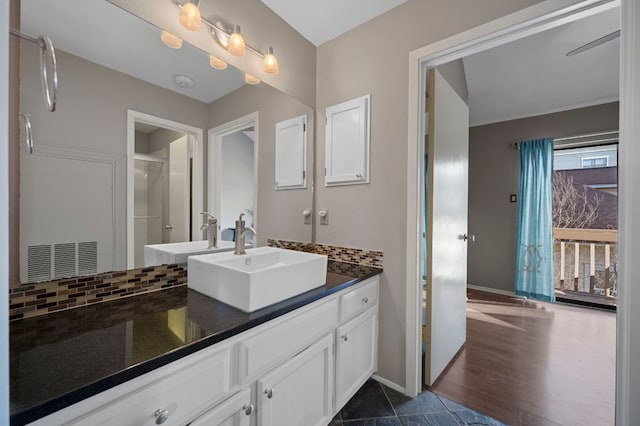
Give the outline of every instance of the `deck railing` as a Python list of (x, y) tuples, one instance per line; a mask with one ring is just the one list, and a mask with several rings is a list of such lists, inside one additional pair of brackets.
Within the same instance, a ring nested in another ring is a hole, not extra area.
[(601, 297), (613, 298), (617, 297), (617, 230), (553, 228), (554, 242), (554, 278), (555, 288), (559, 290)]

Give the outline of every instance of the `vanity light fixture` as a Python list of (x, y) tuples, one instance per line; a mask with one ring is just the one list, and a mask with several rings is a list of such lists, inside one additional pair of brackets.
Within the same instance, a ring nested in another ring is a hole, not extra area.
[(163, 31), (161, 35), (161, 39), (164, 44), (169, 47), (174, 49), (178, 49), (182, 48), (183, 40), (173, 34), (166, 31)]
[[(266, 54), (259, 51), (246, 43), (241, 33), (239, 25), (231, 26), (219, 21), (214, 23), (202, 17), (198, 8), (199, 1), (191, 0), (183, 4), (180, 0), (174, 0), (175, 4), (181, 9), (180, 14), (180, 22), (187, 28), (193, 31), (198, 31), (202, 22), (209, 27), (211, 36), (220, 47), (229, 53), (235, 56), (241, 57), (245, 56), (247, 49), (263, 59), (263, 68), (265, 73), (276, 74), (279, 72), (279, 66), (277, 58), (275, 57), (273, 47), (269, 47)], [(218, 69), (225, 69), (214, 66), (213, 59), (210, 59), (211, 66)], [(251, 76), (253, 80), (260, 81), (256, 78)], [(197, 28), (193, 22), (197, 20)]]
[(210, 55), (210, 66), (214, 68), (219, 70), (223, 70), (226, 69), (228, 64), (224, 61), (217, 57), (213, 55)]
[(240, 28), (239, 25), (235, 25), (234, 30), (229, 39), (227, 47), (227, 51), (231, 54), (235, 56), (241, 57), (245, 56), (246, 50), (246, 45), (243, 37), (240, 32)]
[(271, 74), (278, 74), (279, 70), (278, 62), (274, 54), (274, 49), (270, 46), (268, 49), (267, 55), (265, 55), (263, 63), (264, 71)]
[(179, 22), (186, 28), (191, 31), (195, 32), (200, 30), (201, 22), (201, 15), (198, 7), (200, 2), (197, 0), (191, 0), (184, 4), (181, 8), (179, 18)]
[(248, 84), (255, 85), (260, 83), (261, 82), (259, 79), (252, 75), (248, 73), (245, 73), (245, 82)]

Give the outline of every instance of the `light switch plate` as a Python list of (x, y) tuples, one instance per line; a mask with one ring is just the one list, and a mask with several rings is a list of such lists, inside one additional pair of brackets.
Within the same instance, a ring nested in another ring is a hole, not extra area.
[(510, 202), (512, 203), (516, 203), (517, 201), (517, 195), (515, 194), (510, 194)]
[(329, 224), (328, 219), (329, 214), (327, 209), (323, 209), (318, 212), (318, 214), (320, 218), (320, 225), (327, 225)]

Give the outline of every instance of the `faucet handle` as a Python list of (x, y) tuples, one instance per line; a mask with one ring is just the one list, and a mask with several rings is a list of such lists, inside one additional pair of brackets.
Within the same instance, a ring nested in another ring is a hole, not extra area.
[(239, 218), (238, 220), (241, 221), (243, 221), (243, 216), (245, 215), (244, 213), (240, 213)]

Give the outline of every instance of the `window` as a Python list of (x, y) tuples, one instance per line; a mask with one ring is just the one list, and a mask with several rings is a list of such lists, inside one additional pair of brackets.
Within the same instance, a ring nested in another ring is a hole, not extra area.
[(595, 157), (581, 158), (582, 169), (583, 168), (588, 168), (607, 167), (608, 165), (608, 157), (604, 156), (600, 157)]

